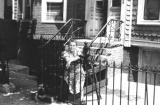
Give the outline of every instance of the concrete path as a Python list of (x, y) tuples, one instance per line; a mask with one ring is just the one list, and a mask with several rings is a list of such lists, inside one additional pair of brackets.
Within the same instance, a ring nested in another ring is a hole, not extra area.
[[(102, 99), (100, 101), (100, 105), (120, 105), (120, 74), (120, 70), (117, 69), (116, 72), (115, 76), (114, 93), (114, 97), (113, 94), (113, 76), (109, 76), (107, 90), (106, 92), (106, 87), (101, 88), (101, 93)], [(128, 74), (126, 73), (122, 73), (122, 88), (121, 101), (121, 105), (136, 105), (136, 86), (137, 86), (136, 82), (130, 82), (130, 87), (128, 90), (128, 84), (129, 86), (128, 78)], [(154, 98), (154, 86), (152, 85), (147, 85), (148, 91), (148, 105), (153, 105), (153, 101), (154, 103), (154, 105), (160, 105), (160, 86), (155, 86), (155, 101)], [(138, 83), (138, 88), (137, 101), (137, 105), (147, 105), (147, 103), (147, 101), (145, 102), (145, 87), (146, 89), (145, 84), (141, 83)], [(97, 100), (96, 94), (94, 92), (93, 97), (94, 101), (92, 101), (92, 94), (87, 95), (87, 105), (98, 105)], [(128, 98), (128, 91), (129, 89), (129, 94), (130, 94)], [(105, 94), (107, 91), (107, 95)]]

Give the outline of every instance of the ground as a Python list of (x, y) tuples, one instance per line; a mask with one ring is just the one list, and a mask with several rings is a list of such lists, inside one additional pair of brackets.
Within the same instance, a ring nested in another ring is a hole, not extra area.
[(16, 91), (13, 93), (3, 94), (5, 93), (0, 93), (0, 105), (47, 105), (47, 104), (40, 102), (36, 103), (34, 99), (32, 99), (31, 94), (31, 92), (37, 90), (37, 85), (36, 78), (35, 76), (31, 76), (21, 73), (20, 73), (17, 71), (15, 71), (11, 69), (10, 72), (10, 82), (14, 84), (16, 87)]

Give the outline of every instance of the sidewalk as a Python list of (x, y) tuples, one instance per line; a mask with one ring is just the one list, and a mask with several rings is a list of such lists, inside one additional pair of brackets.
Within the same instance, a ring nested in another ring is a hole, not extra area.
[[(105, 87), (101, 88), (101, 97), (102, 97), (100, 101), (100, 105), (120, 105), (120, 72), (116, 72), (115, 74), (114, 95), (113, 97), (113, 76), (109, 76), (108, 80), (108, 84), (107, 87)], [(136, 82), (130, 82), (130, 88), (128, 89), (128, 74), (126, 73), (122, 73), (122, 83), (121, 100), (121, 105), (136, 105), (136, 86), (137, 86)], [(159, 96), (160, 98), (160, 86), (155, 86), (155, 100), (154, 97), (154, 86), (152, 85), (147, 85), (148, 93), (148, 105), (153, 105), (153, 101), (154, 101), (154, 105), (159, 105), (160, 103)], [(138, 88), (137, 101), (137, 105), (145, 105), (145, 91), (146, 85), (143, 83), (138, 83)], [(92, 94), (88, 94), (87, 97), (87, 105), (98, 105), (97, 101), (97, 97), (95, 91), (93, 95), (93, 97)], [(128, 91), (129, 89), (129, 98), (128, 95)], [(94, 99), (94, 101), (92, 101), (92, 97)], [(146, 100), (146, 105), (147, 105), (147, 101)], [(119, 69), (115, 70), (118, 71), (118, 70)], [(107, 96), (106, 93), (106, 91), (107, 92)], [(107, 91), (106, 90), (107, 88)]]
[(24, 66), (17, 65), (11, 64), (13, 65), (9, 65), (10, 70), (9, 71), (10, 79), (9, 77), (10, 82), (14, 84), (16, 87), (16, 91), (14, 93), (10, 93), (6, 94), (0, 93), (0, 105), (48, 105), (43, 103), (39, 103), (37, 104), (32, 98), (31, 100), (31, 96), (30, 92), (36, 90), (37, 86), (36, 77), (28, 75), (27, 72), (28, 74), (27, 70), (28, 68)]

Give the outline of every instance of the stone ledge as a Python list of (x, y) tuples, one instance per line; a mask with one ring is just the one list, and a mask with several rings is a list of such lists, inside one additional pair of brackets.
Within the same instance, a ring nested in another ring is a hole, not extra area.
[(0, 84), (0, 92), (5, 93), (13, 93), (15, 90), (16, 89), (14, 84), (12, 83), (8, 83), (10, 84), (7, 83), (5, 84)]
[(21, 65), (13, 64), (9, 64), (9, 70), (12, 71), (18, 72), (24, 74), (29, 74), (29, 67)]

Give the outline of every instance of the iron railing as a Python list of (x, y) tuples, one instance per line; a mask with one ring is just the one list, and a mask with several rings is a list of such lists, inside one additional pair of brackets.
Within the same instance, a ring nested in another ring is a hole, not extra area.
[[(160, 81), (159, 83), (160, 75), (159, 68), (146, 66), (147, 67), (137, 67), (129, 65), (125, 66), (122, 63), (121, 65), (117, 67), (114, 61), (113, 65), (108, 65), (107, 60), (105, 66), (101, 64), (101, 62), (96, 66), (86, 71), (85, 80), (85, 84), (83, 88), (84, 93), (84, 97), (82, 101), (80, 98), (81, 90), (79, 94), (74, 93), (72, 94), (68, 94), (68, 86), (70, 82), (66, 83), (64, 79), (65, 77), (64, 73), (66, 72), (65, 63), (62, 59), (61, 61), (58, 70), (48, 69), (47, 76), (49, 76), (46, 82), (48, 87), (46, 91), (51, 93), (52, 90), (52, 96), (53, 98), (63, 102), (70, 103), (73, 105), (83, 105), (84, 103), (87, 105), (159, 105), (159, 99)], [(84, 65), (83, 60), (80, 60), (73, 63), (72, 63), (75, 68), (77, 64)], [(94, 84), (93, 77), (94, 79), (94, 73), (96, 74), (97, 78), (97, 84), (96, 82), (97, 88)], [(100, 90), (98, 91), (101, 96), (100, 101), (97, 97), (96, 89)], [(133, 76), (133, 72), (137, 73)], [(138, 81), (133, 81), (135, 80), (134, 77)], [(81, 69), (79, 74), (81, 75)]]
[[(69, 39), (71, 38), (69, 37), (76, 38), (80, 38), (81, 37), (82, 39), (83, 35), (83, 29), (84, 21), (83, 21), (79, 19), (74, 19), (72, 18), (70, 19), (63, 25), (61, 27), (57, 32), (56, 34), (52, 35), (50, 39), (48, 40), (46, 40), (48, 41), (44, 43), (43, 47), (47, 46), (52, 40), (59, 40), (61, 39), (56, 39), (57, 36), (59, 36), (63, 39), (67, 41)], [(45, 33), (41, 35), (43, 38), (43, 35), (47, 35), (49, 34), (45, 34)]]
[[(64, 45), (72, 38), (79, 37), (77, 36), (81, 33), (79, 31), (83, 30), (82, 29), (82, 27), (83, 21), (79, 19), (69, 19), (59, 30), (55, 35), (50, 34), (51, 37), (48, 40), (44, 39), (44, 36), (49, 34), (42, 34), (41, 37), (41, 46), (39, 48), (40, 56), (41, 60), (40, 67), (41, 68), (39, 78), (39, 82), (43, 84), (41, 89), (38, 91), (45, 90), (43, 91), (47, 94), (51, 94), (53, 93), (49, 90), (54, 87), (50, 85), (50, 83), (53, 77), (51, 76), (55, 75), (59, 75), (59, 73), (55, 72), (56, 70), (60, 70), (62, 69), (62, 65), (60, 65), (61, 59), (61, 55), (64, 50)], [(57, 88), (58, 87), (54, 88), (57, 89)], [(51, 70), (52, 70), (54, 71), (50, 71)], [(52, 82), (54, 82), (53, 80)]]
[[(74, 34), (82, 28), (80, 27), (74, 29), (73, 27), (74, 25), (74, 21), (79, 21), (81, 20), (70, 19), (61, 27), (59, 31), (48, 40), (43, 40), (43, 38), (41, 36), (42, 42), (40, 49), (41, 48), (41, 71), (41, 79), (45, 93), (55, 95), (61, 100), (62, 100), (65, 98), (66, 94), (62, 94), (67, 92), (62, 92), (62, 88), (59, 88), (64, 86), (64, 71), (65, 69), (64, 64), (61, 63), (61, 54), (64, 49), (64, 45), (65, 45), (73, 38), (75, 38)], [(94, 90), (95, 88), (97, 99), (97, 104), (100, 105), (101, 97), (100, 90), (99, 86), (102, 84), (99, 82), (97, 82), (101, 80), (102, 79), (97, 77), (97, 72), (99, 72), (98, 74), (101, 78), (101, 73), (100, 71), (105, 68), (101, 66), (99, 66), (95, 67), (95, 62), (97, 59), (97, 57), (93, 57), (92, 55), (92, 59), (88, 60), (89, 61), (85, 60), (87, 55), (84, 52), (83, 62), (85, 63), (81, 63), (81, 65), (84, 64), (83, 66), (86, 72), (86, 87), (89, 83), (90, 85), (91, 90), (92, 94), (92, 98), (93, 96)], [(115, 21), (117, 22), (117, 20), (113, 20), (113, 19), (104, 25), (104, 26), (96, 36), (93, 40), (88, 47), (91, 47), (93, 43), (106, 28), (107, 26), (111, 24)], [(58, 82), (59, 83), (63, 86), (57, 85), (57, 80), (54, 83), (50, 81), (53, 77), (58, 78), (63, 78), (61, 82)], [(95, 55), (103, 53), (103, 49), (101, 52), (101, 49), (105, 48), (106, 45), (104, 45), (108, 43), (104, 42), (105, 43), (100, 43), (100, 45), (104, 44), (103, 48), (102, 46), (96, 51)], [(59, 96), (57, 93), (49, 91), (53, 88), (58, 89), (59, 89)], [(64, 40), (57, 40), (51, 41), (55, 38), (60, 35), (61, 38), (62, 36)], [(76, 100), (76, 94), (73, 94), (74, 98), (73, 97), (72, 103), (77, 103)], [(69, 25), (66, 31), (65, 28), (69, 23)], [(86, 88), (86, 95), (88, 92), (88, 88)], [(86, 65), (87, 63), (87, 66), (90, 65), (90, 67), (86, 67)], [(51, 86), (54, 84), (56, 86)], [(65, 29), (65, 33), (64, 31)]]

